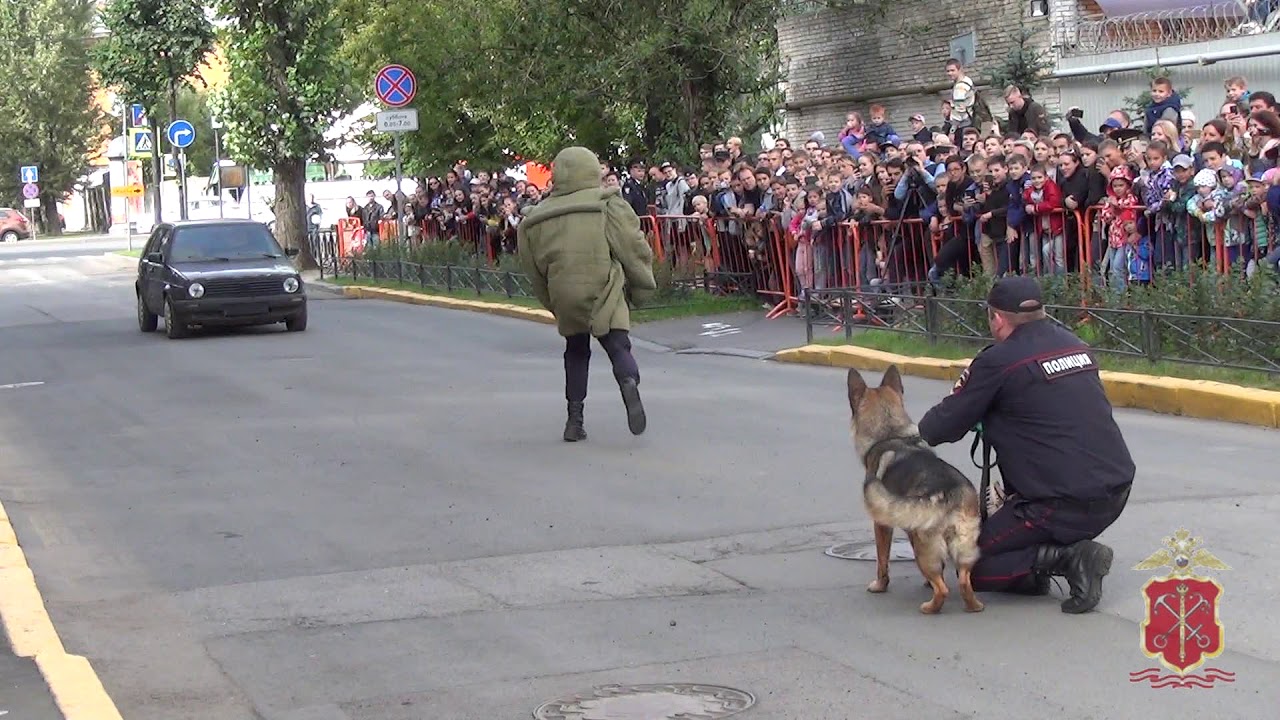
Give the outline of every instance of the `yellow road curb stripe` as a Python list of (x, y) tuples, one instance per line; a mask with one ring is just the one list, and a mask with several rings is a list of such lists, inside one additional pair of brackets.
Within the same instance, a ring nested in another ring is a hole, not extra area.
[(369, 299), (376, 299), (485, 313), (549, 324), (555, 324), (554, 315), (543, 309), (531, 308), (519, 305), (478, 300), (468, 300), (419, 292), (364, 286), (344, 286), (343, 294), (347, 297)]
[(33, 658), (65, 720), (122, 720), (121, 716), (86, 657), (67, 654), (49, 616), (31, 570), (28, 565), (4, 508), (0, 504), (0, 624), (16, 656)]
[[(1106, 371), (1100, 373), (1108, 396), (1114, 406), (1147, 410), (1199, 419), (1225, 421), (1280, 429), (1280, 392), (1245, 387), (1219, 382)], [(778, 352), (774, 359), (784, 362), (881, 371), (894, 363), (906, 374), (944, 380), (956, 380), (969, 361), (907, 356), (854, 346), (807, 345)]]

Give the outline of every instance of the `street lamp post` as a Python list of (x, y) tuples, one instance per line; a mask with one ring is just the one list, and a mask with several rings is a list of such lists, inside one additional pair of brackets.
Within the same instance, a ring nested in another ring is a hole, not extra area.
[(218, 130), (222, 129), (222, 123), (215, 117), (211, 119), (211, 126), (215, 148), (215, 161), (216, 185), (218, 193), (218, 199), (219, 217), (224, 219), (223, 194), (223, 187), (221, 181), (221, 159), (220, 140)]

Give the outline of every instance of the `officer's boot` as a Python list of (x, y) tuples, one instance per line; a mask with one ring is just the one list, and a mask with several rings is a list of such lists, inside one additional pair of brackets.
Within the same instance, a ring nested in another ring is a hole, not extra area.
[(1068, 546), (1056, 545), (1039, 545), (1033, 572), (1066, 578), (1069, 588), (1070, 597), (1061, 603), (1062, 612), (1072, 614), (1084, 613), (1094, 609), (1101, 599), (1103, 577), (1109, 573), (1113, 558), (1113, 549), (1092, 540), (1086, 540)]
[(634, 435), (640, 435), (645, 431), (647, 424), (646, 416), (638, 389), (638, 381), (634, 378), (627, 377), (619, 381), (619, 385), (627, 416), (629, 430)]
[(565, 442), (575, 442), (588, 439), (584, 427), (584, 402), (568, 401), (568, 418), (565, 426), (563, 438)]

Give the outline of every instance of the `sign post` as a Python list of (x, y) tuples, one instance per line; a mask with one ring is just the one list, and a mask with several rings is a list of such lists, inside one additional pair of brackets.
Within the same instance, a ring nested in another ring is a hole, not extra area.
[(377, 116), (377, 129), (381, 132), (388, 132), (393, 134), (396, 169), (396, 192), (395, 199), (399, 238), (401, 244), (407, 241), (401, 188), (403, 179), (401, 152), (401, 134), (418, 130), (417, 109), (399, 110), (409, 104), (416, 95), (416, 77), (407, 67), (397, 64), (383, 66), (375, 78), (375, 92), (380, 100), (395, 111), (380, 112)]
[(133, 251), (132, 238), (132, 227), (129, 217), (129, 213), (130, 199), (135, 198), (142, 197), (145, 190), (142, 184), (126, 184), (128, 185), (114, 186), (110, 189), (112, 197), (121, 197), (126, 198), (125, 207), (125, 220), (128, 243), (128, 250)]
[(181, 207), (179, 216), (184, 220), (188, 219), (187, 186), (185, 168), (185, 152), (180, 152), (188, 147), (194, 142), (196, 135), (194, 126), (189, 122), (183, 119), (177, 119), (170, 123), (166, 130), (166, 137), (172, 147), (179, 151), (175, 153), (175, 159), (178, 166)]

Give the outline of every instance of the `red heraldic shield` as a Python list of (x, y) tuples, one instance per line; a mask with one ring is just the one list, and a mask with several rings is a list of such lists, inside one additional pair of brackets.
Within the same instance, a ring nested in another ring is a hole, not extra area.
[(1146, 605), (1146, 617), (1142, 624), (1143, 651), (1148, 657), (1159, 660), (1162, 665), (1180, 675), (1185, 675), (1209, 660), (1220, 655), (1224, 649), (1224, 630), (1219, 617), (1219, 603), (1224, 588), (1214, 579), (1186, 577), (1152, 578), (1143, 588)]

